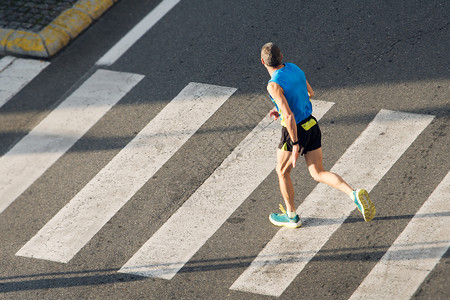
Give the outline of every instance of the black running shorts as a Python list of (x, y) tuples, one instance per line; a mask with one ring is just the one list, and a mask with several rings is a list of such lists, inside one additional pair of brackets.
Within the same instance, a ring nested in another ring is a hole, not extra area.
[[(300, 153), (301, 155), (305, 154), (309, 151), (315, 150), (321, 147), (321, 132), (318, 124), (316, 118), (311, 115), (309, 117), (297, 124), (297, 131), (298, 139), (300, 147)], [(292, 152), (292, 142), (289, 135), (287, 128), (283, 126), (282, 131), (282, 136), (278, 148), (282, 150)]]

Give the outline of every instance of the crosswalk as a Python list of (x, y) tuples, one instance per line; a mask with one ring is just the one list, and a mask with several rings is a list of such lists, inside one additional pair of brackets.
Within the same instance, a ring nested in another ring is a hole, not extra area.
[(78, 89), (55, 109), (27, 135), (16, 144), (13, 148), (0, 158), (0, 213), (5, 209), (38, 178), (80, 138), (115, 104), (135, 85), (144, 77), (140, 75), (102, 70), (98, 70)]
[[(330, 237), (340, 226), (354, 209), (353, 203), (347, 199), (346, 195), (325, 185), (318, 185), (305, 200), (298, 209), (298, 213), (308, 212), (308, 216), (305, 221), (306, 225), (301, 235), (285, 228), (279, 231), (260, 253), (250, 266), (233, 285), (232, 289), (240, 290), (269, 295), (279, 296), (284, 290), (318, 252)], [(431, 122), (433, 117), (382, 110), (359, 137), (347, 150), (331, 170), (357, 186), (366, 188), (370, 192), (377, 183), (426, 126)], [(391, 141), (397, 141), (387, 151), (386, 147)], [(262, 286), (261, 282), (266, 282)]]
[(38, 258), (61, 262), (68, 262), (103, 226), (163, 165), (231, 95), (236, 89), (191, 83), (168, 105), (106, 166), (51, 220), (16, 254), (18, 255)]
[(450, 221), (448, 217), (438, 217), (448, 213), (448, 203), (450, 192), (450, 172), (449, 172), (412, 219), (404, 230), (354, 293), (350, 299), (381, 299), (385, 298), (408, 299), (413, 295), (417, 288), (436, 265), (450, 246)]
[[(274, 168), (275, 162), (266, 158), (273, 156), (273, 146), (279, 132), (279, 125), (272, 121), (268, 115), (260, 123), (241, 143), (208, 179), (178, 210), (142, 247), (119, 271), (149, 277), (158, 277), (170, 280), (245, 200), (269, 174)], [(321, 118), (332, 105), (332, 103), (319, 101), (315, 101), (314, 105), (317, 112), (317, 118)], [(187, 221), (184, 216), (191, 216)], [(180, 240), (184, 242), (179, 246)], [(245, 177), (245, 180), (238, 180)]]
[[(138, 191), (198, 130), (236, 92), (236, 88), (191, 82), (183, 89), (63, 207), (30, 239), (14, 255), (60, 263), (68, 263)], [(267, 115), (241, 142), (220, 165), (175, 212), (129, 259), (118, 272), (171, 281), (178, 273), (273, 171), (275, 166), (274, 148), (279, 138), (280, 125)], [(98, 69), (56, 108), (0, 158), (0, 218), (10, 205), (60, 158), (95, 124), (128, 93), (142, 81), (145, 75)], [(322, 184), (318, 184), (298, 208), (305, 224), (298, 230), (280, 229), (240, 276), (228, 288), (236, 291), (278, 297), (283, 293), (348, 217), (355, 207), (348, 197)], [(406, 228), (353, 294), (352, 299), (372, 298), (409, 298), (433, 269), (450, 246), (450, 220), (448, 214), (450, 195), (450, 178), (448, 173)], [(386, 110), (381, 109), (331, 169), (357, 186), (372, 190), (433, 120), (434, 116)], [(2, 98), (4, 103), (12, 99), (16, 93), (42, 71), (48, 65), (4, 57), (0, 62), (0, 82), (15, 82), (17, 87)], [(314, 114), (319, 119), (329, 112), (334, 103), (313, 100)], [(26, 79), (9, 70), (25, 67), (29, 75)]]
[(9, 56), (5, 56), (0, 61), (0, 109), (5, 104), (18, 92), (36, 76), (50, 64), (48, 62), (30, 59), (17, 58)]

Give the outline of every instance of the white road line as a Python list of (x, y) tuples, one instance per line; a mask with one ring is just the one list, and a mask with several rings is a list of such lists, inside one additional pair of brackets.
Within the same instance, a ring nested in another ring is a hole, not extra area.
[(0, 214), (59, 158), (115, 104), (145, 76), (140, 75), (102, 70), (98, 70), (71, 95), (56, 108), (27, 135), (18, 142), (13, 148), (0, 158)]
[[(272, 121), (267, 115), (260, 123), (238, 146), (205, 182), (199, 188), (140, 249), (118, 272), (136, 274), (143, 276), (171, 279), (218, 229), (257, 187), (274, 169), (276, 163), (275, 156), (275, 151), (281, 128), (278, 123)], [(334, 104), (330, 102), (314, 101), (315, 114), (318, 119)]]
[(12, 56), (6, 56), (1, 59), (0, 60), (0, 72), (1, 72), (10, 65), (11, 65), (16, 58)]
[[(356, 207), (348, 196), (324, 184), (319, 184), (296, 210), (303, 215), (304, 224), (302, 228), (295, 230), (284, 228), (280, 229), (275, 236), (265, 247), (251, 264), (232, 285), (230, 289), (279, 297), (306, 265), (310, 261)], [(358, 138), (347, 150), (331, 170), (339, 174), (347, 181), (356, 188), (364, 188), (370, 191), (432, 120), (433, 116), (422, 115), (382, 110)], [(373, 199), (375, 206), (378, 199)]]
[(450, 199), (450, 171), (412, 219), (404, 230), (350, 298), (351, 299), (410, 299), (450, 246), (450, 217), (448, 216)]
[(102, 57), (97, 61), (96, 65), (111, 65), (118, 59), (138, 40), (150, 29), (176, 5), (181, 0), (164, 0), (157, 6), (143, 19), (131, 30), (118, 42)]
[(14, 58), (10, 56), (5, 56), (0, 61), (0, 108), (6, 103), (45, 68), (49, 65), (49, 62), (39, 60), (29, 59)]
[(66, 263), (103, 227), (106, 223), (170, 158), (237, 89), (196, 83), (190, 83), (124, 148), (63, 208), (28, 242), (15, 255), (37, 258)]

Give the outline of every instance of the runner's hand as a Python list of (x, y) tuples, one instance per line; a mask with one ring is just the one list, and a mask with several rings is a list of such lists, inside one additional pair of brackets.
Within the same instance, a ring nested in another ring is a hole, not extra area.
[(296, 145), (293, 145), (292, 154), (291, 161), (292, 159), (293, 168), (297, 167), (296, 166), (296, 164), (299, 154), (300, 147), (297, 143)]
[(277, 108), (273, 108), (270, 112), (269, 115), (270, 117), (274, 117), (275, 121), (276, 120), (279, 118), (279, 114), (277, 110), (275, 109)]

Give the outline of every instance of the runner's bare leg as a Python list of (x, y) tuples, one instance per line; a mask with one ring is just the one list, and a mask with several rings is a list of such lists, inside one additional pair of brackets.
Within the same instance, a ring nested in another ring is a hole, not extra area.
[(294, 190), (292, 182), (290, 175), (292, 168), (291, 158), (292, 152), (277, 149), (277, 165), (276, 169), (279, 181), (280, 190), (282, 195), (285, 202), (287, 212), (295, 212), (295, 203)]
[(324, 183), (337, 189), (345, 193), (350, 196), (352, 194), (353, 190), (344, 180), (342, 177), (334, 173), (324, 170), (323, 163), (323, 158), (322, 149), (320, 148), (315, 150), (307, 152), (304, 156), (305, 156), (305, 160), (311, 175), (316, 181)]

